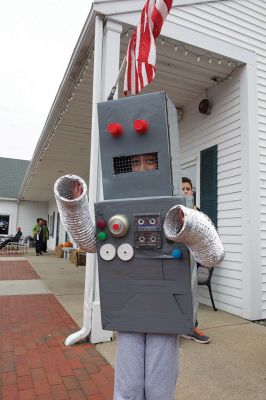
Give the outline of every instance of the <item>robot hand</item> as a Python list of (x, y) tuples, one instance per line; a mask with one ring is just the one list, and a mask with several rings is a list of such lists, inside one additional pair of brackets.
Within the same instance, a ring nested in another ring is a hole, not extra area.
[(91, 220), (87, 195), (87, 185), (81, 178), (75, 175), (65, 175), (57, 180), (54, 186), (54, 191), (56, 200), (62, 221), (67, 231), (76, 244), (87, 252), (92, 253), (96, 252), (96, 247), (95, 228)]

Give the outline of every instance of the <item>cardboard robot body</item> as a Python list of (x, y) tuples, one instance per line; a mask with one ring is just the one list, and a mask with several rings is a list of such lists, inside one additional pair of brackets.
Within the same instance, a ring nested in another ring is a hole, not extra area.
[(104, 200), (95, 204), (96, 232), (102, 319), (103, 329), (123, 331), (179, 334), (193, 332), (196, 310), (196, 271), (195, 264), (190, 258), (189, 252), (183, 245), (167, 241), (163, 231), (164, 218), (169, 209), (176, 204), (188, 205), (187, 199), (178, 193), (181, 182), (177, 118), (174, 105), (164, 92), (99, 103), (98, 108)]

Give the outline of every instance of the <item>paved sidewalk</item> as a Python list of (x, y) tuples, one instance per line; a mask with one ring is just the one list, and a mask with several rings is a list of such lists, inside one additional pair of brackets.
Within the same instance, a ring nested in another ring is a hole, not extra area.
[[(1, 370), (2, 400), (42, 400), (71, 399), (112, 400), (113, 370), (115, 351), (115, 341), (94, 346), (85, 343), (68, 347), (63, 346), (64, 339), (70, 334), (78, 330), (82, 325), (84, 281), (85, 267), (75, 267), (67, 261), (48, 255), (39, 258), (29, 254), (24, 259), (19, 257), (7, 265), (0, 256), (0, 292), (11, 290), (13, 295), (0, 296), (1, 314), (0, 342), (2, 347), (1, 362)], [(214, 312), (211, 307), (201, 306), (198, 314), (201, 329), (212, 338), (212, 342), (204, 346), (189, 340), (180, 339), (180, 371), (175, 400), (254, 400), (266, 400), (266, 327), (253, 323), (222, 311)], [(25, 296), (25, 287), (29, 292)]]
[[(1, 316), (0, 321), (0, 344), (1, 348), (0, 361), (0, 384), (1, 392), (0, 399), (5, 400), (61, 400), (70, 399), (111, 400), (113, 389), (113, 370), (103, 357), (95, 350), (94, 346), (88, 343), (79, 344), (71, 347), (66, 347), (63, 343), (65, 338), (71, 333), (79, 329), (77, 325), (47, 286), (42, 284), (48, 293), (43, 293), (40, 283), (42, 279), (26, 260), (11, 257), (7, 259), (0, 256), (0, 288), (1, 292), (0, 301)], [(34, 292), (40, 290), (42, 294), (25, 294), (25, 287)], [(3, 283), (10, 293), (3, 293)], [(53, 268), (53, 261), (49, 266)], [(50, 261), (56, 260), (51, 258)]]

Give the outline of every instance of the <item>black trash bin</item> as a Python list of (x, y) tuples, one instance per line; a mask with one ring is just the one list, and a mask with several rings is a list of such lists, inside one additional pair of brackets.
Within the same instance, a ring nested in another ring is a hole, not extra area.
[(31, 236), (29, 239), (29, 246), (30, 248), (34, 248), (35, 246), (35, 241)]

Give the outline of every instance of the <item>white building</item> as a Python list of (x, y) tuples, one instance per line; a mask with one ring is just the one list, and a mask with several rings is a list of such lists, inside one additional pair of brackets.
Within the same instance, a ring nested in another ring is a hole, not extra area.
[[(193, 178), (197, 193), (197, 204), (205, 210), (210, 199), (212, 217), (217, 220), (218, 231), (225, 246), (226, 256), (222, 264), (214, 271), (212, 282), (215, 301), (218, 308), (251, 320), (266, 318), (266, 111), (266, 60), (265, 41), (266, 5), (265, 0), (175, 1), (157, 41), (157, 73), (154, 82), (142, 92), (165, 90), (177, 107), (185, 112), (179, 123), (179, 129), (183, 174)], [(54, 247), (55, 241), (64, 240), (65, 233), (58, 216), (53, 194), (53, 184), (59, 176), (68, 173), (78, 174), (89, 183), (89, 196), (92, 202), (101, 196), (100, 175), (98, 165), (98, 143), (96, 103), (106, 99), (113, 85), (126, 50), (133, 27), (138, 23), (145, 0), (95, 0), (77, 43), (45, 125), (20, 193), (20, 199), (35, 201), (48, 201), (48, 212), (57, 232), (49, 242), (49, 247)], [(199, 113), (199, 102), (207, 96), (213, 108), (209, 115)], [(87, 287), (91, 302), (94, 297), (93, 310), (97, 313), (97, 284), (95, 289)], [(200, 302), (211, 304), (206, 289), (201, 289)], [(93, 256), (89, 258), (87, 272), (94, 266)], [(123, 96), (122, 78), (119, 85), (119, 97)]]
[(26, 172), (30, 162), (26, 160), (13, 159), (9, 158), (0, 158), (0, 169), (1, 173), (0, 184), (0, 235), (15, 235), (17, 231), (17, 227), (21, 227), (22, 232), (24, 237), (32, 235), (32, 228), (36, 223), (36, 219), (39, 217), (47, 218), (47, 202), (41, 201), (42, 200), (34, 201), (19, 199), (19, 191)]

